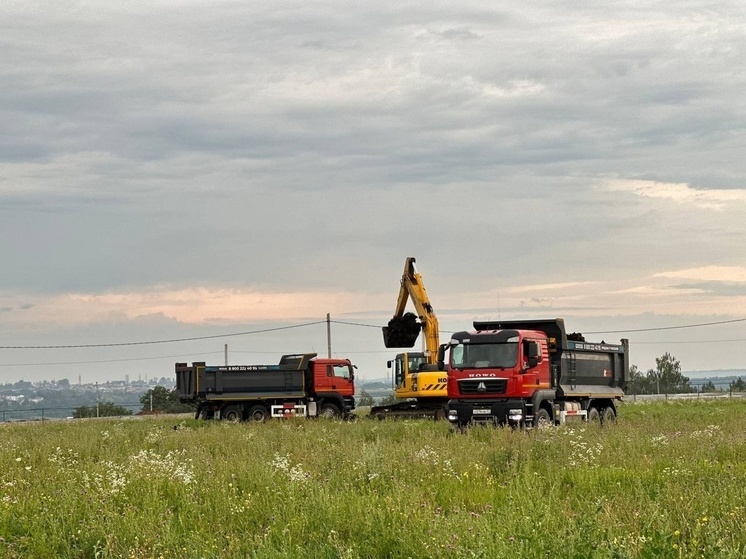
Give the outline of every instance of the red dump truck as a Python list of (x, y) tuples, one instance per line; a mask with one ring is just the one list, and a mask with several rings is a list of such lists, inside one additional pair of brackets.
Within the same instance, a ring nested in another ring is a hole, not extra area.
[(453, 333), (450, 343), (440, 346), (438, 367), (448, 370), (448, 419), (454, 427), (461, 428), (473, 423), (488, 422), (504, 425), (531, 426), (564, 423), (566, 418), (575, 416), (590, 421), (611, 422), (617, 417), (616, 403), (622, 399), (629, 376), (628, 340), (624, 339), (618, 344), (586, 342), (581, 333), (566, 334), (563, 318), (541, 320), (474, 322), (474, 331)]
[(326, 359), (316, 357), (316, 353), (283, 355), (278, 365), (240, 365), (210, 366), (203, 362), (185, 363), (176, 363), (175, 368), (177, 387), (181, 402), (197, 404), (196, 418), (238, 421), (264, 421), (272, 417), (304, 416), (309, 417), (347, 417), (355, 407), (354, 392), (354, 366), (348, 359)]

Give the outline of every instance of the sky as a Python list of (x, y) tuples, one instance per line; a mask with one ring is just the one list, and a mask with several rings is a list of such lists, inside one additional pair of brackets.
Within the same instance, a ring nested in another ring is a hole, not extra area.
[(354, 361), (363, 379), (385, 377), (392, 350), (384, 348), (380, 329), (393, 314), (405, 257), (414, 256), (441, 326), (441, 342), (480, 319), (564, 318), (569, 331), (583, 332), (590, 341), (630, 339), (631, 362), (646, 371), (667, 351), (688, 371), (746, 368), (746, 5), (741, 0), (569, 2), (377, 2), (363, 5), (336, 1), (249, 2), (149, 0), (102, 2), (10, 0), (0, 10), (0, 382), (70, 379), (73, 383), (172, 376), (175, 361), (224, 363), (227, 344), (229, 363), (274, 363), (282, 353), (328, 352), (326, 314), (331, 316), (331, 353)]

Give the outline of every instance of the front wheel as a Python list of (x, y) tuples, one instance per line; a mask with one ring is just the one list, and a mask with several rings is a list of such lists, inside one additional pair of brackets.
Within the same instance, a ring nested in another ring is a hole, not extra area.
[(540, 408), (536, 413), (534, 417), (534, 427), (539, 429), (543, 429), (551, 426), (552, 422), (551, 417), (548, 411), (544, 408)]
[(332, 404), (324, 404), (321, 408), (320, 417), (330, 419), (334, 419), (340, 417), (341, 413), (339, 409), (336, 405)]

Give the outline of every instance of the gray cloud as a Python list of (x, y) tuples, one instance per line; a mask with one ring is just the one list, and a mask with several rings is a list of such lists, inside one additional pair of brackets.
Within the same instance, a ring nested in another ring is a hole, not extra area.
[[(96, 7), (19, 2), (2, 9), (0, 53), (0, 255), (0, 296), (87, 292), (102, 293), (159, 286), (249, 286), (274, 291), (354, 289), (373, 294), (395, 286), (403, 257), (411, 254), (427, 264), (437, 292), (448, 294), (556, 282), (650, 277), (658, 271), (709, 265), (743, 265), (746, 239), (741, 202), (729, 201), (718, 212), (605, 188), (610, 179), (685, 184), (698, 191), (743, 190), (746, 64), (742, 5), (722, 0), (708, 8), (689, 0), (670, 8), (623, 2), (601, 6), (587, 2), (514, 8), (485, 3), (376, 4), (352, 8), (340, 4), (195, 2), (185, 5), (140, 1)], [(738, 286), (707, 285), (708, 292), (739, 296)]]

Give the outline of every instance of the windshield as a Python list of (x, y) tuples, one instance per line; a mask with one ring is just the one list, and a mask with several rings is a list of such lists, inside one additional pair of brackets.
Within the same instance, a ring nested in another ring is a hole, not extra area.
[(517, 362), (518, 350), (518, 343), (516, 337), (515, 341), (510, 341), (506, 343), (480, 344), (461, 344), (452, 348), (451, 353), (451, 366), (455, 368), (514, 368)]
[(426, 365), (427, 359), (423, 356), (409, 356), (408, 361), (408, 369), (410, 373), (417, 372), (420, 370), (420, 367)]

